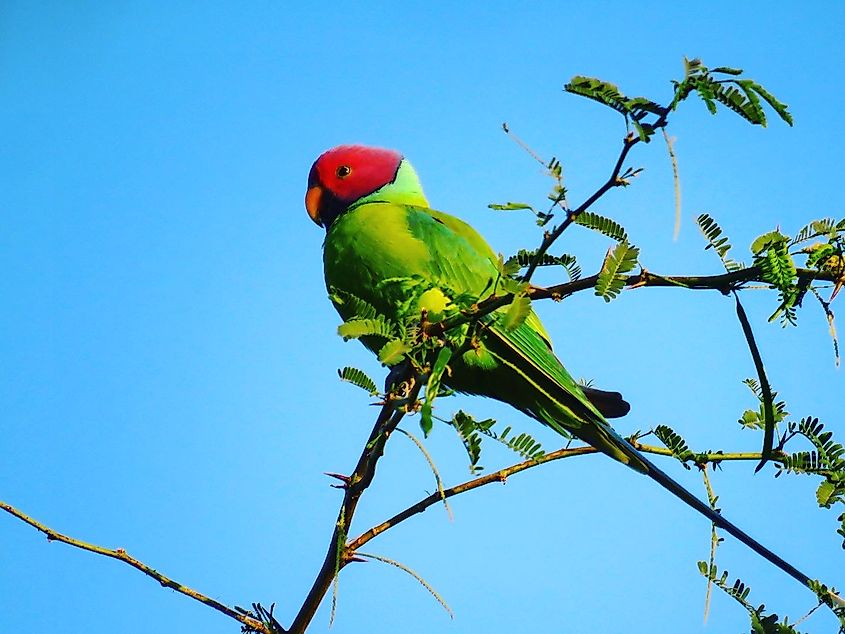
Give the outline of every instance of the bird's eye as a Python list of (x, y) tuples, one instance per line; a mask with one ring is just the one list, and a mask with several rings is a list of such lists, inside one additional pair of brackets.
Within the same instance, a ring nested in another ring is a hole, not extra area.
[(342, 179), (348, 176), (352, 171), (350, 167), (346, 165), (342, 165), (336, 169), (336, 173), (337, 177)]

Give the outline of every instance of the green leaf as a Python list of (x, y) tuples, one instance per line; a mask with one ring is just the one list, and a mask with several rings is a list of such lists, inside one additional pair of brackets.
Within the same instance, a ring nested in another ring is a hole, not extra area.
[(599, 102), (616, 110), (621, 113), (628, 114), (629, 110), (625, 104), (626, 99), (615, 85), (598, 79), (582, 76), (574, 76), (564, 87), (565, 91), (585, 97)]
[(719, 67), (712, 69), (711, 73), (717, 73), (733, 75), (741, 75), (744, 70), (735, 68), (724, 66), (723, 67)]
[(343, 381), (351, 383), (368, 392), (372, 397), (379, 393), (375, 382), (365, 373), (361, 370), (357, 368), (347, 366), (338, 370), (339, 378)]
[(523, 294), (527, 291), (530, 286), (530, 283), (508, 277), (504, 277), (500, 279), (498, 284), (500, 289), (506, 293), (514, 294), (515, 296)]
[(744, 428), (753, 429), (764, 429), (764, 421), (760, 416), (760, 412), (748, 409), (744, 411), (742, 416), (738, 421)]
[(700, 230), (708, 242), (705, 250), (712, 248), (717, 254), (728, 272), (730, 272), (741, 269), (744, 265), (727, 257), (728, 253), (732, 247), (727, 237), (722, 235), (722, 229), (714, 219), (707, 214), (701, 214), (696, 218), (696, 222)]
[(410, 351), (410, 347), (403, 341), (399, 339), (392, 339), (385, 344), (378, 352), (378, 358), (385, 366), (393, 366), (402, 361), (406, 353)]
[(706, 562), (699, 562), (698, 567), (700, 572), (719, 588), (743, 606), (750, 613), (755, 611), (755, 608), (748, 602), (747, 598), (750, 593), (750, 587), (746, 586), (740, 579), (736, 579), (733, 584), (729, 583), (728, 571), (724, 571), (720, 576), (716, 565), (708, 566)]
[(346, 340), (353, 338), (359, 338), (365, 336), (379, 336), (389, 338), (392, 336), (394, 329), (393, 325), (389, 323), (383, 318), (379, 317), (368, 319), (354, 319), (341, 324), (338, 328), (338, 334)]
[[(580, 278), (582, 272), (575, 256), (565, 253), (559, 256), (556, 256), (545, 253), (540, 259), (536, 266), (540, 267), (560, 265), (564, 267), (571, 281)], [(505, 266), (512, 265), (516, 263), (520, 269), (527, 268), (537, 256), (537, 250), (531, 250), (521, 249), (517, 254), (512, 256), (505, 262)]]
[(447, 370), (447, 365), (452, 355), (452, 350), (447, 347), (442, 347), (439, 351), (434, 364), (430, 372), (426, 388), (424, 403), (421, 409), (421, 417), (420, 426), (426, 438), (433, 427), (433, 403), (439, 392), (443, 373)]
[(831, 218), (826, 218), (812, 221), (802, 228), (790, 242), (790, 247), (810, 239), (822, 237), (829, 238), (835, 238), (839, 232), (838, 225), (835, 219)]
[[(519, 269), (529, 267), (537, 256), (537, 250), (532, 250), (520, 249), (517, 254), (512, 256), (506, 261), (506, 265), (515, 263)], [(561, 263), (561, 258), (545, 253), (537, 263), (537, 267), (556, 265)]]
[[(718, 102), (751, 123), (763, 126), (767, 123), (766, 116), (761, 99), (771, 107), (783, 121), (792, 126), (793, 121), (786, 105), (781, 102), (754, 80), (746, 78), (738, 78), (742, 73), (741, 69), (723, 66), (710, 70), (698, 60), (685, 60), (685, 77), (683, 81), (674, 81), (675, 95), (669, 108), (674, 109), (693, 92), (697, 92), (711, 113), (716, 115)], [(727, 75), (738, 79), (714, 78), (714, 75)]]
[(768, 320), (771, 321), (783, 314), (783, 325), (794, 324), (796, 319), (796, 313), (795, 306), (798, 305), (806, 292), (807, 287), (799, 288), (796, 268), (793, 257), (788, 248), (788, 238), (779, 232), (774, 230), (757, 238), (752, 244), (752, 251), (754, 255), (754, 264), (760, 268), (762, 280), (772, 285), (779, 291), (780, 299), (780, 305)]
[(781, 623), (777, 614), (763, 614), (762, 606), (757, 610), (750, 611), (751, 625), (751, 630), (752, 634), (802, 634), (788, 624), (785, 619)]
[[(750, 379), (743, 381), (750, 386), (753, 384), (752, 389), (760, 402), (760, 406), (757, 411), (748, 409), (743, 412), (742, 416), (738, 421), (744, 428), (755, 430), (765, 429), (765, 405), (759, 385), (756, 380)], [(773, 418), (775, 423), (779, 423), (785, 419), (788, 415), (785, 409), (786, 405), (784, 401), (775, 401), (773, 404)], [(777, 392), (772, 391), (772, 396), (773, 400), (777, 396)]]
[(500, 253), (498, 263), (498, 269), (501, 275), (505, 277), (509, 277), (517, 274), (522, 267), (520, 261), (516, 258), (512, 257), (504, 260)]
[(485, 433), (506, 446), (526, 459), (536, 460), (542, 457), (545, 453), (540, 443), (527, 433), (521, 433), (514, 437), (509, 437), (512, 428), (508, 426), (498, 435), (491, 431)]
[[(801, 634), (785, 618), (781, 621), (777, 614), (765, 614), (765, 605), (754, 606), (749, 600), (751, 588), (738, 578), (731, 584), (726, 570), (720, 576), (716, 565), (709, 566), (706, 562), (700, 561), (697, 566), (702, 575), (742, 606), (749, 613), (752, 634)], [(819, 588), (816, 592), (822, 602), (824, 601), (821, 597), (826, 595), (829, 602), (829, 590)]]
[(618, 87), (611, 83), (599, 79), (582, 76), (575, 76), (564, 86), (564, 90), (599, 102), (621, 113), (634, 124), (647, 141), (653, 130), (649, 131), (639, 124), (641, 119), (648, 114), (663, 116), (667, 109), (653, 101), (643, 97), (629, 98), (620, 93)]
[(767, 249), (777, 244), (786, 242), (787, 237), (777, 230), (775, 230), (763, 234), (757, 237), (752, 243), (750, 247), (751, 251), (754, 255), (758, 255)]
[(779, 468), (782, 472), (789, 472), (821, 475), (825, 478), (816, 491), (816, 499), (821, 507), (829, 508), (838, 503), (845, 504), (845, 447), (834, 440), (832, 432), (824, 430), (824, 425), (815, 417), (805, 417), (797, 426), (790, 424), (790, 433), (800, 435), (807, 439), (815, 449), (811, 451), (799, 451), (785, 456)]
[(654, 430), (655, 435), (672, 453), (672, 455), (680, 461), (686, 469), (691, 469), (687, 462), (695, 458), (695, 454), (689, 448), (685, 440), (673, 430), (665, 425), (658, 425)]
[(495, 420), (491, 419), (487, 419), (482, 421), (477, 421), (471, 416), (460, 410), (454, 414), (452, 420), (448, 423), (454, 427), (462, 441), (470, 461), (470, 472), (474, 474), (484, 469), (478, 465), (481, 455), (481, 450), (482, 434), (488, 435), (491, 427), (495, 424)]
[(582, 274), (581, 269), (577, 262), (576, 257), (568, 254), (562, 254), (560, 257), (560, 263), (565, 269), (570, 280), (570, 281), (574, 281), (580, 278)]
[(525, 203), (517, 202), (509, 202), (502, 204), (488, 204), (488, 208), (493, 210), (502, 211), (527, 210), (531, 210), (534, 211), (534, 208), (530, 205)]
[(516, 295), (504, 315), (500, 323), (505, 330), (513, 330), (522, 325), (529, 314), (531, 309), (531, 302), (530, 298), (523, 295)]
[(835, 482), (826, 480), (821, 482), (816, 492), (817, 501), (819, 506), (825, 508), (831, 508), (834, 503), (841, 502), (845, 502), (845, 482)]
[(642, 124), (638, 121), (634, 119), (631, 122), (637, 132), (639, 139), (645, 143), (649, 143), (654, 132), (653, 126)]
[(629, 98), (626, 103), (629, 109), (634, 112), (648, 113), (658, 115), (662, 115), (667, 109), (659, 104), (644, 97), (635, 97), (633, 98)]
[(627, 234), (624, 228), (619, 224), (611, 219), (589, 211), (585, 211), (575, 218), (575, 223), (601, 233), (619, 242), (627, 241)]
[(640, 249), (631, 245), (625, 240), (616, 245), (613, 249), (608, 251), (598, 276), (594, 293), (609, 302), (617, 297), (625, 283), (625, 274), (632, 270), (637, 264)]
[(731, 86), (727, 87), (723, 84), (717, 84), (714, 82), (712, 86), (713, 96), (718, 102), (732, 110), (751, 123), (757, 125), (766, 126), (766, 120), (765, 115), (762, 109), (759, 105), (759, 99), (756, 103), (747, 97), (741, 90)]
[(769, 106), (777, 113), (780, 118), (790, 126), (793, 126), (793, 118), (788, 111), (788, 106), (777, 99), (760, 85), (755, 82), (751, 82), (753, 85), (753, 90), (768, 103)]
[(343, 306), (347, 309), (343, 313), (352, 315), (358, 319), (369, 319), (377, 317), (378, 312), (372, 304), (352, 294), (334, 287), (330, 287), (329, 292), (329, 297), (336, 306)]

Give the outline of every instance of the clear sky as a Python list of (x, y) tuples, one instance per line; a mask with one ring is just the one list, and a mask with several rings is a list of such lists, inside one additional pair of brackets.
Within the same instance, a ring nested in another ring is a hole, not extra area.
[[(543, 201), (550, 184), (536, 164), (500, 131), (503, 121), (544, 156), (560, 157), (574, 203), (606, 179), (625, 129), (620, 116), (560, 90), (573, 74), (588, 74), (618, 82), (623, 90), (666, 101), (685, 54), (710, 64), (740, 66), (790, 105), (797, 124), (753, 128), (726, 111), (713, 118), (693, 100), (672, 119), (683, 189), (684, 225), (674, 243), (671, 169), (662, 141), (636, 148), (630, 163), (647, 169), (633, 187), (606, 196), (596, 208), (625, 224), (648, 269), (664, 274), (717, 273), (720, 266), (691, 221), (701, 211), (717, 217), (745, 259), (751, 238), (778, 225), (790, 233), (812, 218), (844, 215), (841, 188), (843, 3), (662, 3), (322, 3), (5, 2), (0, 9), (0, 430), (0, 497), (68, 535), (127, 551), (174, 578), (228, 604), (275, 603), (279, 621), (288, 625), (322, 562), (341, 496), (322, 472), (350, 472), (376, 415), (363, 392), (337, 381), (336, 368), (356, 364), (380, 379), (384, 373), (364, 349), (334, 335), (338, 320), (322, 286), (321, 234), (302, 209), (307, 172), (317, 154), (338, 143), (359, 142), (399, 148), (414, 162), (434, 206), (469, 219), (503, 254), (537, 244), (540, 236), (530, 217), (492, 213), (485, 205), (510, 200)], [(368, 544), (366, 550), (399, 560), (426, 577), (457, 614), (452, 621), (422, 588), (397, 569), (376, 562), (352, 566), (342, 574), (334, 632), (710, 632), (745, 631), (747, 615), (725, 595), (715, 594), (708, 625), (701, 624), (705, 585), (695, 566), (709, 551), (709, 524), (647, 480), (599, 456), (553, 463), (453, 501), (454, 522), (436, 507)], [(634, 410), (616, 425), (624, 434), (665, 422), (698, 449), (755, 450), (761, 440), (735, 423), (753, 398), (740, 381), (754, 372), (731, 302), (716, 293), (643, 288), (608, 305), (588, 293), (539, 309), (571, 373), (624, 393)], [(116, 562), (52, 543), (11, 516), (1, 515), (0, 632), (238, 632), (237, 624)], [(817, 510), (811, 478), (772, 478), (773, 468), (754, 476), (752, 464), (735, 464), (713, 478), (724, 513), (809, 574), (844, 588), (843, 559), (834, 513)], [(765, 323), (774, 306), (770, 293), (744, 294), (774, 386), (796, 417), (813, 414), (843, 433), (842, 372), (836, 370), (823, 316), (815, 304), (805, 307), (797, 331)], [(353, 528), (363, 530), (432, 491), (432, 476), (417, 449), (401, 436), (393, 438)], [(718, 563), (753, 586), (752, 600), (796, 618), (815, 603), (808, 591), (730, 539), (719, 551)], [(448, 485), (469, 477), (455, 432), (440, 425), (426, 443)], [(460, 407), (535, 432), (549, 450), (561, 441), (526, 418), (492, 402), (457, 398), (440, 404), (443, 416)], [(608, 244), (577, 228), (566, 234), (560, 249), (579, 254), (586, 272), (595, 270)], [(507, 451), (489, 445), (483, 463), (489, 470), (516, 460)], [(700, 477), (667, 460), (661, 464), (701, 495)], [(834, 621), (820, 612), (803, 626), (810, 632), (831, 632)], [(326, 631), (329, 613), (323, 605), (312, 631)]]

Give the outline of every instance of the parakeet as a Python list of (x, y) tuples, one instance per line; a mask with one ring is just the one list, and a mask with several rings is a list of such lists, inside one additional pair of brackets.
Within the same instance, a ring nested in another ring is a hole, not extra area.
[[(437, 322), (467, 296), (477, 300), (493, 293), (500, 275), (498, 256), (478, 232), (462, 220), (431, 208), (413, 167), (398, 151), (348, 144), (328, 150), (315, 161), (309, 173), (305, 205), (311, 219), (326, 230), (323, 254), (325, 282), (331, 299), (344, 321), (376, 315), (396, 324), (422, 318)], [(507, 329), (502, 323), (507, 307), (486, 316), (463, 340), (451, 358), (442, 382), (459, 392), (490, 397), (509, 404), (565, 436), (572, 435), (639, 472), (644, 473), (699, 512), (806, 585), (809, 578), (769, 551), (665, 474), (613, 430), (605, 418), (625, 415), (630, 407), (618, 393), (584, 388), (576, 383), (553, 352), (550, 339), (538, 317), (531, 311), (519, 326)], [(363, 337), (362, 342), (376, 353), (384, 339)]]

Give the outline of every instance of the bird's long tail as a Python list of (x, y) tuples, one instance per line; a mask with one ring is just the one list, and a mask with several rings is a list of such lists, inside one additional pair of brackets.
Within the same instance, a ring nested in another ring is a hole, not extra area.
[(645, 465), (646, 469), (645, 474), (690, 507), (699, 512), (714, 524), (728, 533), (807, 587), (811, 587), (811, 578), (773, 552), (698, 498), (650, 461), (624, 438), (618, 437), (618, 447), (640, 465)]
[[(596, 417), (592, 422), (570, 430), (583, 440), (604, 453), (622, 462), (633, 469), (649, 477), (661, 486), (712, 522), (804, 585), (810, 587), (811, 578), (760, 543), (690, 492), (653, 463), (643, 454), (605, 422)], [(542, 412), (540, 416), (530, 411), (530, 413), (557, 430), (559, 423), (549, 420), (548, 412)]]
[[(713, 523), (798, 581), (813, 591), (812, 579), (760, 543), (690, 492), (651, 462), (627, 440), (619, 435), (604, 419), (601, 411), (574, 382), (557, 359), (545, 348), (546, 356), (540, 354), (544, 349), (523, 330), (503, 331), (491, 329), (486, 340), (490, 350), (506, 373), (504, 380), (514, 387), (523, 382), (528, 389), (493, 390), (464, 389), (468, 392), (486, 394), (507, 402), (567, 437), (574, 435), (597, 449), (647, 476)], [(830, 592), (830, 600), (845, 608), (845, 600)], [(593, 396), (611, 395), (612, 399), (624, 403), (621, 396), (603, 392)]]
[[(716, 525), (811, 590), (815, 591), (810, 577), (766, 547), (719, 513), (706, 504), (650, 461), (627, 440), (619, 435), (611, 428), (605, 424), (602, 431), (608, 432), (604, 440), (612, 439), (615, 449), (625, 455), (627, 460), (623, 461), (634, 469), (643, 473)], [(845, 607), (845, 599), (830, 591), (828, 597), (832, 603), (840, 607)], [(607, 452), (606, 446), (603, 451)]]
[(583, 440), (605, 453), (619, 460), (635, 470), (646, 475), (668, 491), (715, 524), (807, 587), (810, 587), (810, 578), (769, 549), (760, 543), (690, 492), (649, 460), (627, 440), (614, 431), (607, 423), (598, 420), (577, 430), (577, 434)]

